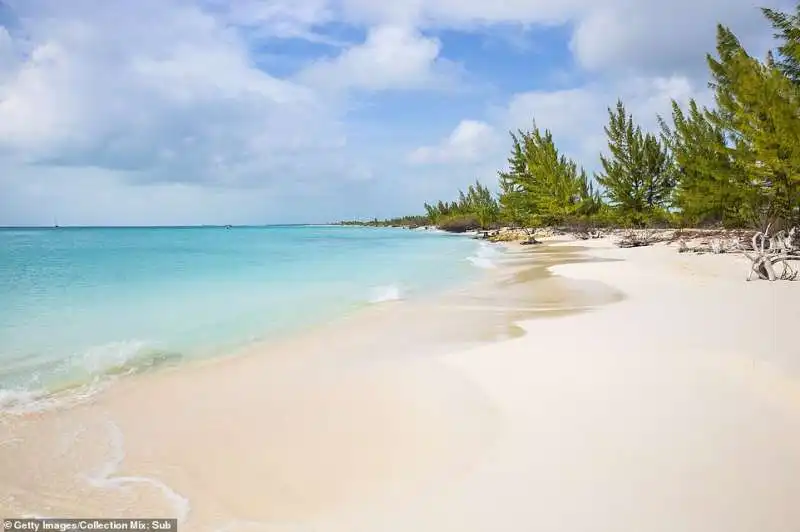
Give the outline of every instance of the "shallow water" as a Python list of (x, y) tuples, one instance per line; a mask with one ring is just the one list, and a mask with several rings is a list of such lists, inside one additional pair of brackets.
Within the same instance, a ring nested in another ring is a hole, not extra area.
[(98, 375), (119, 375), (227, 352), (252, 342), (272, 339), (376, 303), (409, 298), (447, 288), (492, 266), (489, 249), (474, 240), (434, 232), (348, 227), (275, 226), (271, 227), (116, 228), (0, 229), (0, 404), (21, 401), (37, 390), (72, 386)]
[(27, 408), (0, 410), (0, 463), (8, 464), (0, 480), (0, 513), (15, 515), (109, 517), (152, 515), (177, 517), (188, 530), (358, 530), (354, 523), (380, 510), (448, 484), (474, 467), (503, 430), (503, 418), (481, 388), (436, 356), (469, 345), (512, 338), (524, 333), (517, 321), (577, 312), (620, 299), (619, 293), (598, 283), (577, 283), (549, 274), (547, 264), (582, 260), (576, 249), (554, 255), (545, 247), (503, 254), (470, 240), (458, 240), (480, 248), (473, 258), (489, 260), (488, 275), (404, 300), (375, 305), (280, 339), (253, 343), (236, 356), (215, 358), (130, 376), (87, 398), (73, 393), (50, 398), (52, 404), (38, 410)]

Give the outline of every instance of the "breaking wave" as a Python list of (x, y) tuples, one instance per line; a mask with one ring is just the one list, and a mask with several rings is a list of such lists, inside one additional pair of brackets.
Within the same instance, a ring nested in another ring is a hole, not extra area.
[[(16, 386), (0, 387), (0, 413), (23, 414), (47, 411), (76, 405), (85, 402), (112, 383), (118, 377), (146, 372), (163, 366), (175, 364), (183, 359), (183, 355), (177, 352), (154, 348), (141, 341), (123, 341), (95, 346), (58, 363), (40, 362), (34, 367), (17, 366), (0, 373), (0, 381), (10, 382), (16, 373), (28, 372), (32, 377), (25, 382)], [(51, 369), (49, 381), (43, 383), (40, 376), (45, 368)]]
[(396, 284), (390, 284), (373, 288), (369, 299), (369, 303), (377, 303), (400, 300), (403, 298), (402, 291)]

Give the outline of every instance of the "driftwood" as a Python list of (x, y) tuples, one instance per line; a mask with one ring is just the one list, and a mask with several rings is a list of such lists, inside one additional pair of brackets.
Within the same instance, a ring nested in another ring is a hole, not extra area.
[(625, 231), (620, 239), (616, 243), (617, 246), (623, 248), (642, 247), (651, 245), (660, 242), (668, 240), (668, 238), (663, 234), (651, 229), (637, 230), (630, 229)]
[(579, 240), (583, 240), (598, 239), (604, 237), (603, 233), (599, 230), (583, 230), (585, 231), (580, 231), (573, 233), (574, 238)]
[(682, 239), (678, 240), (678, 253), (685, 253), (689, 252), (699, 254), (710, 253), (714, 254), (733, 253), (741, 251), (741, 243), (737, 237), (727, 239), (719, 238), (714, 238), (699, 242), (698, 244), (691, 247), (687, 244), (686, 240)]
[(530, 245), (541, 244), (542, 242), (537, 240), (535, 236), (536, 232), (535, 228), (524, 228), (523, 230), (528, 237), (526, 241), (521, 242), (521, 245)]
[(684, 239), (678, 240), (678, 253), (710, 253), (714, 254), (731, 253), (741, 253), (751, 261), (751, 265), (747, 280), (752, 280), (754, 275), (759, 279), (774, 281), (779, 280), (797, 280), (800, 276), (800, 228), (796, 227), (770, 235), (770, 225), (762, 232), (758, 232), (746, 239), (741, 232), (730, 238), (721, 238), (722, 234), (716, 233), (717, 238), (710, 238), (700, 241), (697, 245), (690, 247)]
[[(754, 274), (760, 279), (772, 281), (779, 280), (797, 280), (800, 269), (800, 228), (794, 227), (787, 232), (782, 230), (771, 236), (769, 224), (765, 231), (756, 233), (752, 238), (752, 252), (743, 251), (744, 255), (752, 262), (747, 281), (751, 280)], [(796, 265), (789, 262), (799, 261)]]

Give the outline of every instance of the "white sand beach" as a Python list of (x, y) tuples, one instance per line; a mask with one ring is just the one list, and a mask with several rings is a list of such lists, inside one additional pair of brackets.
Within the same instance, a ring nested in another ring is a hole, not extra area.
[(800, 294), (800, 282), (746, 282), (747, 261), (732, 255), (681, 255), (666, 245), (623, 250), (604, 238), (578, 244), (570, 242), (515, 248), (494, 291), (455, 295), (434, 309), (388, 304), (381, 311), (239, 357), (124, 379), (86, 404), (64, 410), (0, 419), (0, 515), (100, 516), (183, 514), (183, 530), (366, 532), (495, 532), (500, 530), (555, 532), (795, 532), (800, 529)]

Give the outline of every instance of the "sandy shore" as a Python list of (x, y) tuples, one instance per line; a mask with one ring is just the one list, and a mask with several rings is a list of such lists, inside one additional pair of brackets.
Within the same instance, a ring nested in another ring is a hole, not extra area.
[(432, 302), (393, 305), (239, 357), (129, 378), (84, 405), (54, 412), (0, 418), (0, 515), (181, 515), (185, 530), (343, 531), (473, 531), (522, 530), (555, 532), (796, 531), (800, 520), (800, 350), (795, 329), (800, 325), (800, 283), (745, 282), (746, 264), (732, 255), (686, 256), (666, 246), (621, 250), (604, 240), (515, 249), (490, 281)]

